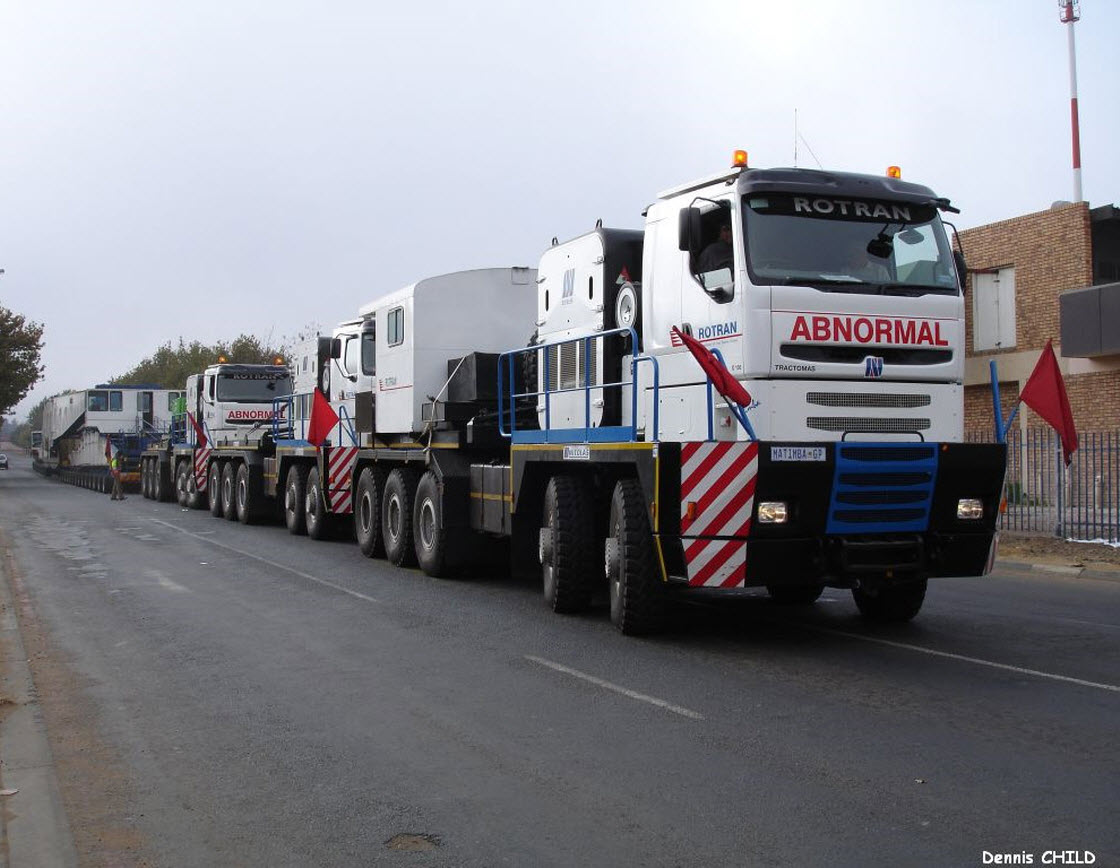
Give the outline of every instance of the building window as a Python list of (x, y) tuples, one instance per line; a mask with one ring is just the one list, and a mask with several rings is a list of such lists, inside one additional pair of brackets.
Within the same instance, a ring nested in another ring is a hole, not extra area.
[(1016, 347), (1015, 275), (1013, 266), (986, 272), (973, 273), (973, 344), (975, 352)]
[(398, 307), (388, 311), (387, 324), (387, 344), (390, 346), (395, 346), (404, 342), (404, 307)]

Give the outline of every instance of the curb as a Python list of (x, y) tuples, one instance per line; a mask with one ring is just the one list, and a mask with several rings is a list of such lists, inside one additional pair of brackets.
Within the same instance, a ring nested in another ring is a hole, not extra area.
[(1120, 583), (1120, 570), (1097, 570), (1086, 567), (1036, 563), (1027, 561), (996, 559), (996, 567), (1019, 572), (1027, 572), (1042, 573), (1100, 581), (1104, 581)]
[(3, 788), (18, 790), (14, 795), (0, 797), (0, 863), (6, 866), (58, 866), (68, 868), (78, 865), (78, 857), (62, 802), (46, 729), (23, 643), (16, 607), (17, 596), (21, 605), (29, 605), (6, 535), (0, 529), (0, 634), (6, 654), (5, 675), (0, 682), (9, 710), (0, 719), (0, 778)]

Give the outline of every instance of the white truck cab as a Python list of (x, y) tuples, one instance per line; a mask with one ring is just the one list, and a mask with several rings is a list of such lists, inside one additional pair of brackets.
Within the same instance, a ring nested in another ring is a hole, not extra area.
[[(258, 439), (271, 428), (274, 418), (284, 419), (288, 411), (285, 402), (274, 403), (275, 399), (292, 395), (292, 373), (287, 365), (221, 364), (209, 366), (203, 373), (189, 377), (186, 387), (187, 408), (206, 429), (212, 441)], [(190, 440), (191, 434), (189, 424), (185, 433)]]

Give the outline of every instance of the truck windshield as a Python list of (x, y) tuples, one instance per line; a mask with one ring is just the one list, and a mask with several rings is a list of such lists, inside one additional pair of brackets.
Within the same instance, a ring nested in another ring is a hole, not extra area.
[(743, 208), (747, 242), (747, 265), (755, 285), (810, 285), (826, 291), (896, 294), (940, 293), (957, 294), (958, 285), (952, 252), (936, 207), (912, 203), (778, 194), (754, 194), (744, 197)]
[(292, 395), (292, 383), (289, 374), (258, 374), (244, 373), (228, 374), (224, 373), (219, 375), (217, 382), (217, 400), (231, 402), (256, 403), (270, 403), (274, 398)]

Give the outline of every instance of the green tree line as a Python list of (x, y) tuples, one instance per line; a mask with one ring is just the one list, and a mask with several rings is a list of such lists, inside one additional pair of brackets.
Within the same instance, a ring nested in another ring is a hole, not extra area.
[(165, 389), (182, 389), (190, 375), (200, 373), (208, 366), (217, 363), (221, 359), (231, 363), (254, 364), (271, 363), (278, 357), (286, 359), (285, 348), (281, 346), (272, 346), (269, 339), (263, 340), (255, 336), (243, 334), (231, 341), (208, 345), (195, 341), (188, 343), (181, 337), (176, 347), (169, 341), (131, 369), (118, 376), (112, 377), (111, 382), (126, 384), (150, 384)]

